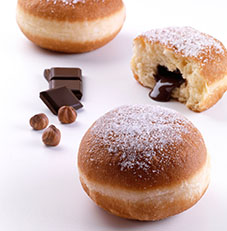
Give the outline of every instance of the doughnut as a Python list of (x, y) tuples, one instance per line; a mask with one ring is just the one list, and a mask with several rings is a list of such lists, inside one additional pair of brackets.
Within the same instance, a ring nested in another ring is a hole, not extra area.
[(201, 112), (213, 106), (223, 95), (227, 89), (227, 52), (224, 46), (221, 42), (207, 34), (201, 32), (191, 27), (168, 27), (161, 29), (154, 29), (144, 33), (135, 38), (133, 44), (133, 56), (131, 62), (131, 68), (135, 78), (140, 84), (151, 89), (150, 97), (157, 101), (168, 101), (171, 99), (175, 99), (185, 104), (190, 109), (196, 112)]
[(210, 163), (205, 144), (201, 134), (193, 124), (178, 112), (158, 106), (144, 105), (125, 105), (112, 110), (97, 120), (88, 130), (83, 137), (79, 148), (78, 157), (78, 166), (81, 184), (83, 188), (88, 195), (98, 206), (115, 215), (125, 218), (146, 221), (153, 221), (162, 219), (180, 213), (194, 205), (202, 196), (205, 192), (209, 184), (210, 174)]
[(125, 8), (122, 0), (18, 0), (17, 9), (17, 22), (20, 28), (27, 38), (40, 47), (55, 51), (67, 53), (79, 53), (91, 51), (104, 45), (110, 41), (118, 34), (122, 27), (125, 19)]

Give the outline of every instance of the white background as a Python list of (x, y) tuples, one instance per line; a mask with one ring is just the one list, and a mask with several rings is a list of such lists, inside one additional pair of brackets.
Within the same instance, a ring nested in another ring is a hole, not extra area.
[[(1, 67), (0, 98), (1, 105), (0, 118), (0, 231), (58, 231), (97, 230), (101, 231), (124, 230), (163, 231), (198, 230), (202, 231), (225, 230), (227, 223), (227, 182), (226, 177), (227, 169), (226, 165), (227, 159), (227, 94), (212, 108), (202, 113), (194, 113), (178, 102), (158, 103), (151, 100), (148, 96), (149, 90), (142, 87), (133, 79), (129, 64), (132, 53), (132, 40), (138, 34), (152, 28), (170, 26), (181, 26), (188, 25), (210, 34), (219, 39), (227, 46), (227, 27), (226, 0), (206, 1), (192, 0), (188, 1), (176, 0), (126, 0), (127, 17), (123, 30), (113, 41), (104, 47), (93, 52), (79, 55), (67, 55), (50, 52), (39, 48), (34, 45), (25, 38), (18, 28), (15, 20), (16, 0), (1, 1), (0, 24), (1, 31), (0, 42)], [(79, 181), (76, 164), (78, 146), (83, 135), (90, 125), (101, 115), (114, 107), (124, 104), (136, 104), (159, 104), (176, 110), (182, 113), (192, 121), (202, 132), (212, 159), (212, 179), (208, 191), (200, 201), (194, 207), (179, 215), (157, 222), (141, 222), (125, 220), (109, 214), (96, 206), (83, 191)], [(77, 66), (83, 68), (84, 82), (84, 96), (82, 100), (85, 108), (79, 111), (77, 122), (71, 125), (61, 125), (56, 118), (46, 107), (39, 98), (39, 92), (47, 89), (48, 85), (42, 74), (44, 69), (54, 66)], [(29, 118), (39, 112), (47, 113), (51, 124), (55, 124), (62, 132), (61, 144), (54, 148), (47, 148), (42, 144), (41, 139), (42, 132), (33, 131), (29, 125)]]

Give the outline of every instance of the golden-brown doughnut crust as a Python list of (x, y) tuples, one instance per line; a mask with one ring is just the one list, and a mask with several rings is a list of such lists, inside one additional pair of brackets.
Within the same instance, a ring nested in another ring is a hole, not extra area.
[(64, 1), (60, 0), (18, 0), (18, 4), (24, 11), (33, 15), (52, 20), (52, 19), (62, 21), (77, 21), (92, 20), (102, 18), (110, 15), (120, 10), (123, 6), (122, 0), (86, 0), (84, 3), (80, 2), (76, 3), (74, 8), (74, 3), (68, 4), (64, 3)]
[[(67, 53), (82, 53), (94, 50), (105, 45), (106, 44), (110, 41), (120, 32), (121, 28), (118, 31), (108, 37), (106, 37), (102, 39), (91, 42), (77, 43), (69, 41), (62, 41), (55, 39), (41, 37), (35, 36), (27, 32), (26, 33), (27, 38), (32, 41), (37, 45), (43, 48), (45, 48), (49, 50)], [(22, 27), (21, 30), (23, 31)]]
[(204, 142), (200, 133), (192, 124), (192, 123), (175, 111), (156, 106), (136, 105), (131, 106), (123, 106), (109, 112), (95, 122), (83, 137), (79, 150), (78, 157), (78, 165), (81, 183), (84, 190), (95, 203), (112, 214), (129, 219), (152, 221), (159, 220), (180, 213), (194, 205), (202, 196), (205, 192), (209, 183), (209, 177), (210, 163)]
[(191, 177), (202, 168), (207, 160), (207, 151), (202, 137), (199, 131), (187, 119), (171, 110), (168, 110), (160, 107), (148, 106), (123, 106), (106, 114), (93, 124), (84, 136), (81, 142), (78, 158), (78, 165), (81, 172), (88, 180), (102, 185), (106, 185), (123, 189), (140, 191), (175, 185)]
[[(80, 179), (82, 186), (84, 190), (95, 202), (98, 205), (102, 208), (111, 213), (118, 216), (129, 219), (145, 221), (155, 221), (163, 219), (169, 216), (172, 216), (182, 212), (188, 209), (198, 202), (207, 190), (208, 185), (205, 187), (200, 195), (195, 195), (192, 200), (187, 200), (183, 197), (178, 196), (176, 200), (171, 201), (171, 196), (166, 200), (162, 201), (161, 197), (151, 202), (149, 201), (145, 202), (141, 200), (136, 202), (125, 200), (121, 198), (120, 192), (114, 197), (101, 193), (97, 190), (90, 190), (83, 180), (84, 179)], [(163, 206), (159, 207), (161, 202)], [(176, 187), (175, 190), (179, 190)]]
[(18, 0), (17, 11), (17, 22), (21, 30), (27, 38), (37, 45), (43, 48), (55, 51), (69, 53), (79, 53), (91, 51), (104, 45), (110, 41), (118, 34), (122, 27), (125, 19), (125, 8), (122, 0)]

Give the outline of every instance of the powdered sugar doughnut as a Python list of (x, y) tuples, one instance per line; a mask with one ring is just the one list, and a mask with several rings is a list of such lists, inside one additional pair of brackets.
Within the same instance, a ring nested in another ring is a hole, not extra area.
[(186, 104), (187, 107), (194, 111), (201, 112), (211, 107), (220, 99), (227, 89), (227, 52), (223, 44), (218, 40), (209, 35), (190, 27), (166, 27), (168, 28), (153, 29), (138, 36), (134, 41), (134, 53), (131, 62), (131, 66), (134, 76), (143, 86), (151, 88), (152, 92), (151, 98), (161, 101), (167, 101), (172, 98), (176, 99), (181, 102)]
[(107, 43), (115, 37), (120, 30), (125, 20), (125, 8), (122, 0), (18, 0), (17, 11), (17, 21), (22, 31), (32, 42), (41, 47), (56, 51), (71, 53), (77, 53), (90, 51), (100, 47)]
[(123, 106), (109, 112), (96, 121), (86, 133), (83, 138), (80, 145), (78, 157), (78, 164), (80, 176), (80, 180), (85, 191), (99, 206), (116, 215), (130, 219), (145, 220), (158, 220), (181, 212), (189, 208), (197, 202), (207, 189), (209, 182), (209, 160), (204, 142), (200, 133), (191, 122), (175, 111), (156, 106), (136, 105), (131, 106)]

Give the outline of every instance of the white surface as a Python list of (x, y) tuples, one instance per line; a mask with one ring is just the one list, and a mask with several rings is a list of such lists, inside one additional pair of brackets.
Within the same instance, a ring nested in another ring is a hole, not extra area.
[[(227, 193), (226, 169), (227, 155), (226, 141), (227, 119), (227, 94), (214, 106), (209, 110), (200, 114), (190, 111), (182, 104), (176, 102), (164, 103), (157, 103), (148, 98), (149, 90), (142, 87), (133, 79), (129, 66), (132, 40), (138, 33), (157, 27), (184, 25), (190, 25), (200, 30), (211, 34), (219, 39), (227, 46), (226, 11), (227, 4), (225, 0), (207, 1), (193, 0), (189, 1), (175, 0), (169, 1), (129, 0), (125, 1), (127, 9), (127, 20), (121, 33), (110, 43), (97, 51), (80, 55), (66, 55), (54, 53), (40, 49), (28, 41), (19, 30), (15, 21), (16, 0), (12, 1), (5, 1), (1, 8), (1, 74), (0, 94), (1, 102), (0, 124), (1, 128), (0, 139), (1, 146), (0, 157), (0, 231), (47, 231), (52, 230), (56, 231), (95, 230), (103, 231), (122, 230), (176, 231), (203, 230), (209, 231), (226, 229)], [(78, 147), (82, 136), (91, 124), (101, 115), (114, 107), (124, 104), (135, 104), (133, 103), (150, 104), (158, 104), (178, 110), (191, 120), (201, 130), (212, 158), (212, 179), (209, 189), (200, 202), (186, 212), (159, 222), (139, 222), (126, 220), (113, 216), (98, 208), (87, 196), (83, 191), (79, 182), (76, 164)], [(71, 125), (61, 125), (55, 116), (51, 114), (39, 98), (39, 92), (48, 88), (47, 83), (42, 74), (44, 69), (54, 66), (78, 66), (83, 69), (84, 79), (84, 96), (82, 102), (85, 108), (79, 111), (77, 122)], [(51, 123), (55, 124), (62, 132), (61, 144), (55, 148), (46, 148), (41, 141), (41, 132), (36, 132), (31, 129), (28, 122), (30, 117), (39, 112), (47, 113)]]

